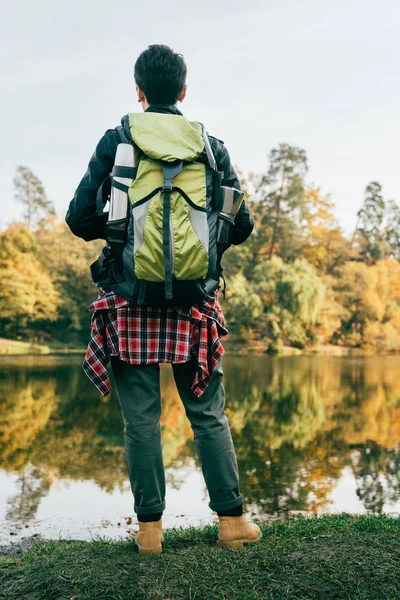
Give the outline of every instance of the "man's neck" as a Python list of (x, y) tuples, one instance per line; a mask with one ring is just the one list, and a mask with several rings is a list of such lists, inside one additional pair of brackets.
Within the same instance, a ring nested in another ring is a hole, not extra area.
[(147, 112), (154, 112), (170, 114), (182, 115), (181, 111), (177, 108), (177, 105), (169, 104), (152, 104), (144, 111)]

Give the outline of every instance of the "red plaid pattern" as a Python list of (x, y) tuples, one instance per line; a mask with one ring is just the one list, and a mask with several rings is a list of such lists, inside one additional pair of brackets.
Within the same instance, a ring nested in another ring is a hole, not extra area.
[(122, 360), (131, 364), (170, 363), (183, 363), (195, 357), (198, 364), (192, 386), (193, 391), (199, 398), (209, 384), (215, 366), (224, 353), (220, 338), (228, 334), (228, 329), (217, 297), (212, 301), (205, 302), (200, 306), (195, 305), (188, 309), (178, 308), (158, 308), (133, 305), (109, 290), (101, 289), (98, 298), (91, 305), (92, 316), (91, 335), (83, 366), (85, 373), (104, 396), (110, 392), (110, 385), (107, 368), (109, 356), (117, 356)]

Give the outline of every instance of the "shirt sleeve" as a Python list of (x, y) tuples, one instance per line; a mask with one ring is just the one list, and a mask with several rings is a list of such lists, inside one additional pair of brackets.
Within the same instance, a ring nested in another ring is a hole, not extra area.
[[(228, 151), (223, 143), (214, 137), (215, 151), (216, 159), (219, 170), (224, 172), (224, 176), (222, 180), (222, 186), (233, 187), (240, 190), (241, 188), (239, 179), (230, 159)], [(233, 232), (232, 241), (232, 245), (238, 245), (244, 242), (249, 237), (253, 230), (254, 226), (254, 222), (247, 204), (244, 200), (236, 216)]]
[(104, 230), (107, 220), (107, 215), (101, 216), (97, 215), (96, 201), (97, 193), (100, 187), (113, 168), (118, 141), (118, 133), (114, 130), (108, 130), (103, 136), (99, 142), (89, 162), (87, 170), (79, 184), (71, 201), (65, 219), (72, 232), (77, 236), (82, 238), (87, 241), (101, 238), (104, 239)]

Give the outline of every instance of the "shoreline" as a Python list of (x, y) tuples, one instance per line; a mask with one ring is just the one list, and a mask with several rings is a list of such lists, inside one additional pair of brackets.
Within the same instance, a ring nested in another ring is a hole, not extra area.
[(356, 348), (348, 346), (338, 346), (331, 344), (321, 344), (300, 349), (295, 347), (285, 346), (281, 347), (278, 352), (270, 352), (267, 347), (263, 342), (259, 342), (247, 345), (222, 339), (222, 344), (224, 347), (226, 354), (230, 355), (245, 356), (265, 356), (273, 358), (279, 357), (298, 356), (321, 356), (344, 357), (362, 357), (385, 356), (399, 356), (400, 352), (380, 352), (377, 350), (371, 350), (363, 348)]
[[(350, 357), (393, 356), (399, 356), (400, 352), (382, 352), (361, 348), (357, 348), (346, 346), (338, 346), (331, 344), (321, 344), (300, 349), (288, 346), (283, 346), (276, 352), (270, 352), (266, 344), (262, 342), (242, 343), (228, 339), (222, 338), (221, 341), (227, 355), (244, 356), (264, 356), (273, 358), (291, 356), (317, 356)], [(61, 356), (86, 355), (87, 346), (79, 348), (64, 346), (55, 343), (51, 345), (38, 344), (16, 340), (9, 340), (4, 338), (0, 338), (0, 357), (33, 356)]]
[(12, 340), (4, 338), (0, 338), (0, 357), (5, 356), (45, 356), (70, 355), (86, 353), (86, 348), (82, 347), (82, 348), (71, 347), (56, 343), (48, 345), (42, 344), (37, 344), (33, 342), (27, 342), (20, 340)]

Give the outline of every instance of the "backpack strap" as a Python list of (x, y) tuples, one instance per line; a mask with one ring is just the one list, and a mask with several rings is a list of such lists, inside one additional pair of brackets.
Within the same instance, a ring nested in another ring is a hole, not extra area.
[(111, 189), (111, 183), (110, 174), (106, 176), (97, 192), (96, 199), (96, 208), (97, 216), (102, 217), (107, 213), (104, 213), (104, 208), (107, 202)]
[(214, 154), (212, 150), (209, 138), (204, 126), (202, 123), (200, 123), (202, 130), (204, 145), (209, 165), (212, 170), (213, 182), (213, 199), (216, 210), (221, 210), (222, 202), (221, 184), (224, 176), (224, 172), (218, 170), (217, 162), (216, 162)]
[(172, 272), (172, 260), (170, 242), (171, 238), (170, 233), (170, 217), (171, 195), (173, 184), (173, 179), (181, 173), (183, 166), (183, 161), (177, 161), (174, 163), (160, 162), (163, 174), (163, 185), (162, 189), (163, 195), (163, 218), (162, 222), (163, 234), (163, 249), (164, 259), (165, 281), (165, 294), (166, 300), (173, 300)]
[(209, 165), (214, 171), (218, 171), (217, 165), (211, 146), (208, 135), (203, 124), (199, 124), (201, 125), (204, 144), (209, 164)]
[(126, 134), (122, 125), (120, 125), (115, 128), (120, 138), (120, 142), (123, 143), (128, 143), (133, 144), (132, 140), (128, 138)]

